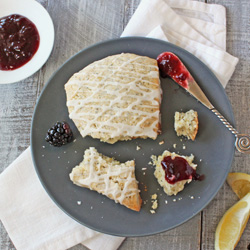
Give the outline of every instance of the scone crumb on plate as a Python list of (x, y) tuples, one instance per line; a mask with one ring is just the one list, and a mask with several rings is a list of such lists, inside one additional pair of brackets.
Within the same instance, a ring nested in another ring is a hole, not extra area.
[(152, 195), (151, 198), (151, 199), (155, 199), (153, 200), (157, 199), (157, 194), (156, 193)]
[[(151, 200), (152, 204), (151, 208), (153, 209), (154, 212), (158, 207), (157, 193), (156, 195), (156, 193), (152, 195), (151, 196)], [(151, 210), (149, 211), (152, 213), (151, 211), (153, 211)]]
[(186, 149), (186, 147), (187, 146), (183, 145), (183, 149)]
[(175, 112), (174, 120), (174, 127), (177, 134), (177, 136), (184, 136), (193, 141), (195, 140), (196, 135), (198, 131), (198, 113), (195, 111), (191, 109), (185, 113), (181, 112)]
[(160, 145), (164, 144), (164, 140), (163, 140), (159, 142), (159, 146)]
[(158, 201), (156, 200), (154, 200), (152, 205), (152, 209), (156, 210), (158, 207)]
[(137, 151), (141, 149), (140, 145), (139, 147), (138, 145), (136, 148)]
[(80, 205), (81, 205), (81, 201), (77, 201), (77, 204)]
[(177, 144), (173, 144), (173, 148), (176, 148)]
[(168, 202), (169, 201), (165, 200), (165, 204), (168, 204)]
[(156, 213), (155, 210), (150, 210), (151, 215), (152, 214), (155, 214)]

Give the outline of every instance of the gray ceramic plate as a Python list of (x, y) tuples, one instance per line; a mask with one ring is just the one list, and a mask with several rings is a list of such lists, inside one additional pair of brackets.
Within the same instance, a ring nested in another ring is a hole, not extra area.
[[(93, 62), (110, 55), (125, 52), (129, 52), (156, 58), (161, 52), (170, 51), (178, 55), (187, 67), (216, 108), (234, 125), (234, 118), (229, 101), (220, 83), (207, 67), (193, 55), (174, 45), (158, 40), (143, 38), (121, 38), (100, 43), (83, 50), (74, 56), (58, 69), (45, 86), (36, 106), (33, 118), (31, 136), (31, 145), (34, 164), (41, 182), (53, 201), (65, 212), (77, 221), (95, 230), (109, 234), (124, 236), (139, 236), (155, 234), (175, 227), (191, 218), (203, 209), (213, 198), (223, 184), (230, 169), (234, 153), (234, 137), (225, 127), (214, 114), (203, 106), (170, 79), (160, 79), (163, 91), (163, 97), (161, 110), (162, 114), (162, 134), (154, 141), (150, 139), (139, 139), (126, 142), (120, 142), (110, 145), (88, 137), (82, 138), (73, 123), (68, 116), (64, 86), (71, 75)], [(132, 159), (136, 160), (136, 174), (141, 192), (141, 197), (145, 203), (139, 213), (132, 211), (93, 191), (73, 185), (69, 178), (70, 170), (81, 161), (85, 150), (92, 145), (105, 155), (113, 157), (122, 162)], [(166, 149), (185, 155), (195, 154), (195, 161), (198, 165), (198, 173), (206, 175), (204, 181), (194, 181), (187, 185), (185, 189), (175, 197), (169, 197), (164, 193), (153, 175), (154, 168), (148, 164), (151, 154), (160, 155)], [(186, 111), (190, 109), (197, 110), (199, 117), (199, 130), (195, 142), (185, 140), (176, 136), (173, 128), (175, 111)], [(46, 143), (44, 139), (47, 130), (57, 121), (68, 121), (73, 130), (76, 141), (60, 148), (53, 147)], [(154, 192), (158, 194), (159, 205), (156, 214), (151, 214), (151, 196)], [(166, 142), (162, 145), (158, 145), (162, 140)], [(141, 147), (141, 150), (136, 150), (137, 145)], [(173, 148), (174, 143), (177, 147)]]

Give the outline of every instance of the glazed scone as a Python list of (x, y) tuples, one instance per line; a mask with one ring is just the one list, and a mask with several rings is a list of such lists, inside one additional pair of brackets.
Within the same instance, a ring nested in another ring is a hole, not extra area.
[(128, 53), (124, 53), (107, 57), (101, 60), (94, 62), (72, 76), (65, 85), (69, 115), (74, 122), (83, 137), (90, 136), (112, 144), (120, 140), (130, 140), (136, 138), (149, 138), (156, 139), (160, 131), (160, 115), (161, 93), (159, 75), (159, 71), (156, 60), (148, 57)]
[(113, 200), (117, 203), (119, 203), (131, 209), (136, 211), (140, 211), (142, 201), (140, 196), (138, 187), (138, 183), (135, 177), (135, 163), (133, 160), (122, 163), (99, 153), (97, 151), (94, 147), (90, 147), (89, 149), (85, 150), (84, 155), (83, 161), (79, 165), (72, 169), (70, 176), (71, 181), (75, 184), (82, 187), (88, 188), (104, 195)]
[(178, 136), (182, 136), (181, 135), (185, 136), (189, 139), (193, 140), (194, 142), (197, 133), (198, 131), (198, 114), (197, 112), (193, 110), (190, 110), (185, 113), (181, 112), (175, 112), (175, 118), (174, 116), (175, 121), (174, 124), (175, 132), (176, 130)]
[[(190, 183), (192, 180), (192, 178), (187, 179), (178, 181), (173, 184), (170, 183), (166, 180), (165, 175), (166, 174), (163, 166), (162, 165), (162, 161), (163, 161), (165, 157), (171, 157), (171, 159), (175, 159), (175, 157), (180, 157), (185, 159), (189, 165), (194, 170), (196, 170), (197, 165), (193, 163), (194, 157), (193, 155), (189, 156), (182, 156), (175, 153), (172, 153), (166, 150), (165, 150), (162, 155), (158, 156), (151, 156), (153, 163), (155, 166), (154, 176), (155, 176), (158, 182), (163, 189), (166, 194), (172, 196), (170, 195), (175, 195), (179, 192), (183, 190), (186, 183)], [(173, 179), (176, 176), (172, 176)]]

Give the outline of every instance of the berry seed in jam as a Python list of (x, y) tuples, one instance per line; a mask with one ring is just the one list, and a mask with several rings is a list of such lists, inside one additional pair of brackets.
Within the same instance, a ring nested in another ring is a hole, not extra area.
[(165, 78), (165, 77), (169, 76), (170, 77), (180, 85), (184, 88), (188, 89), (188, 82), (187, 80), (191, 77), (189, 73), (186, 68), (178, 57), (174, 54), (170, 52), (165, 52), (160, 54), (157, 58), (158, 66), (160, 71), (161, 77)]
[(31, 59), (37, 51), (39, 46), (40, 41), (40, 37), (37, 29), (34, 23), (27, 18), (23, 16), (16, 14), (11, 15), (0, 18), (0, 70), (6, 70), (4, 71), (13, 70), (19, 68), (31, 60)]
[(179, 181), (191, 179), (198, 180), (202, 180), (204, 179), (204, 175), (200, 175), (196, 173), (196, 170), (192, 168), (184, 158), (180, 157), (176, 157), (172, 159), (171, 155), (166, 157), (165, 156), (161, 163), (162, 167), (165, 172), (165, 178), (168, 183), (173, 184), (174, 184)]

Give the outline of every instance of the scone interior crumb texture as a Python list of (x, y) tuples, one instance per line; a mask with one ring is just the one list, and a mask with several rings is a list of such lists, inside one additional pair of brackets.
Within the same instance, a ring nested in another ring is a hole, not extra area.
[(129, 53), (116, 54), (92, 63), (71, 77), (65, 86), (69, 116), (74, 122), (83, 137), (88, 135), (94, 138), (98, 138), (102, 141), (112, 144), (120, 140), (130, 140), (136, 138), (149, 138), (156, 139), (160, 131), (160, 115), (161, 91), (159, 75), (159, 71), (156, 60), (145, 56), (141, 56)]
[(173, 160), (176, 156), (184, 158), (193, 169), (196, 169), (197, 165), (193, 163), (194, 157), (193, 155), (187, 156), (177, 155), (179, 154), (168, 152), (170, 151), (165, 150), (162, 155), (158, 156), (151, 156), (153, 163), (155, 166), (154, 176), (155, 176), (158, 182), (163, 189), (166, 194), (172, 196), (170, 195), (175, 195), (179, 192), (183, 190), (186, 183), (190, 183), (192, 180), (190, 179), (186, 180), (182, 180), (175, 183), (176, 184), (171, 184), (166, 181), (165, 176), (165, 172), (161, 164), (161, 163), (164, 158), (164, 157), (171, 156), (171, 157)]
[(189, 139), (190, 139), (194, 141), (198, 131), (198, 113), (195, 111), (191, 109), (185, 113), (183, 112), (175, 112), (175, 116), (174, 118), (175, 122), (174, 123), (175, 131), (176, 131), (178, 136), (185, 136)]
[(109, 157), (103, 155), (97, 152), (97, 150), (93, 147), (88, 148), (90, 149), (85, 150), (84, 157), (83, 161), (79, 165), (72, 169), (72, 171), (70, 174), (70, 178), (73, 183), (79, 186), (88, 188), (96, 191), (131, 209), (136, 211), (140, 210), (142, 201), (140, 196), (138, 187), (138, 183), (135, 177), (135, 163), (133, 160), (122, 163)]

